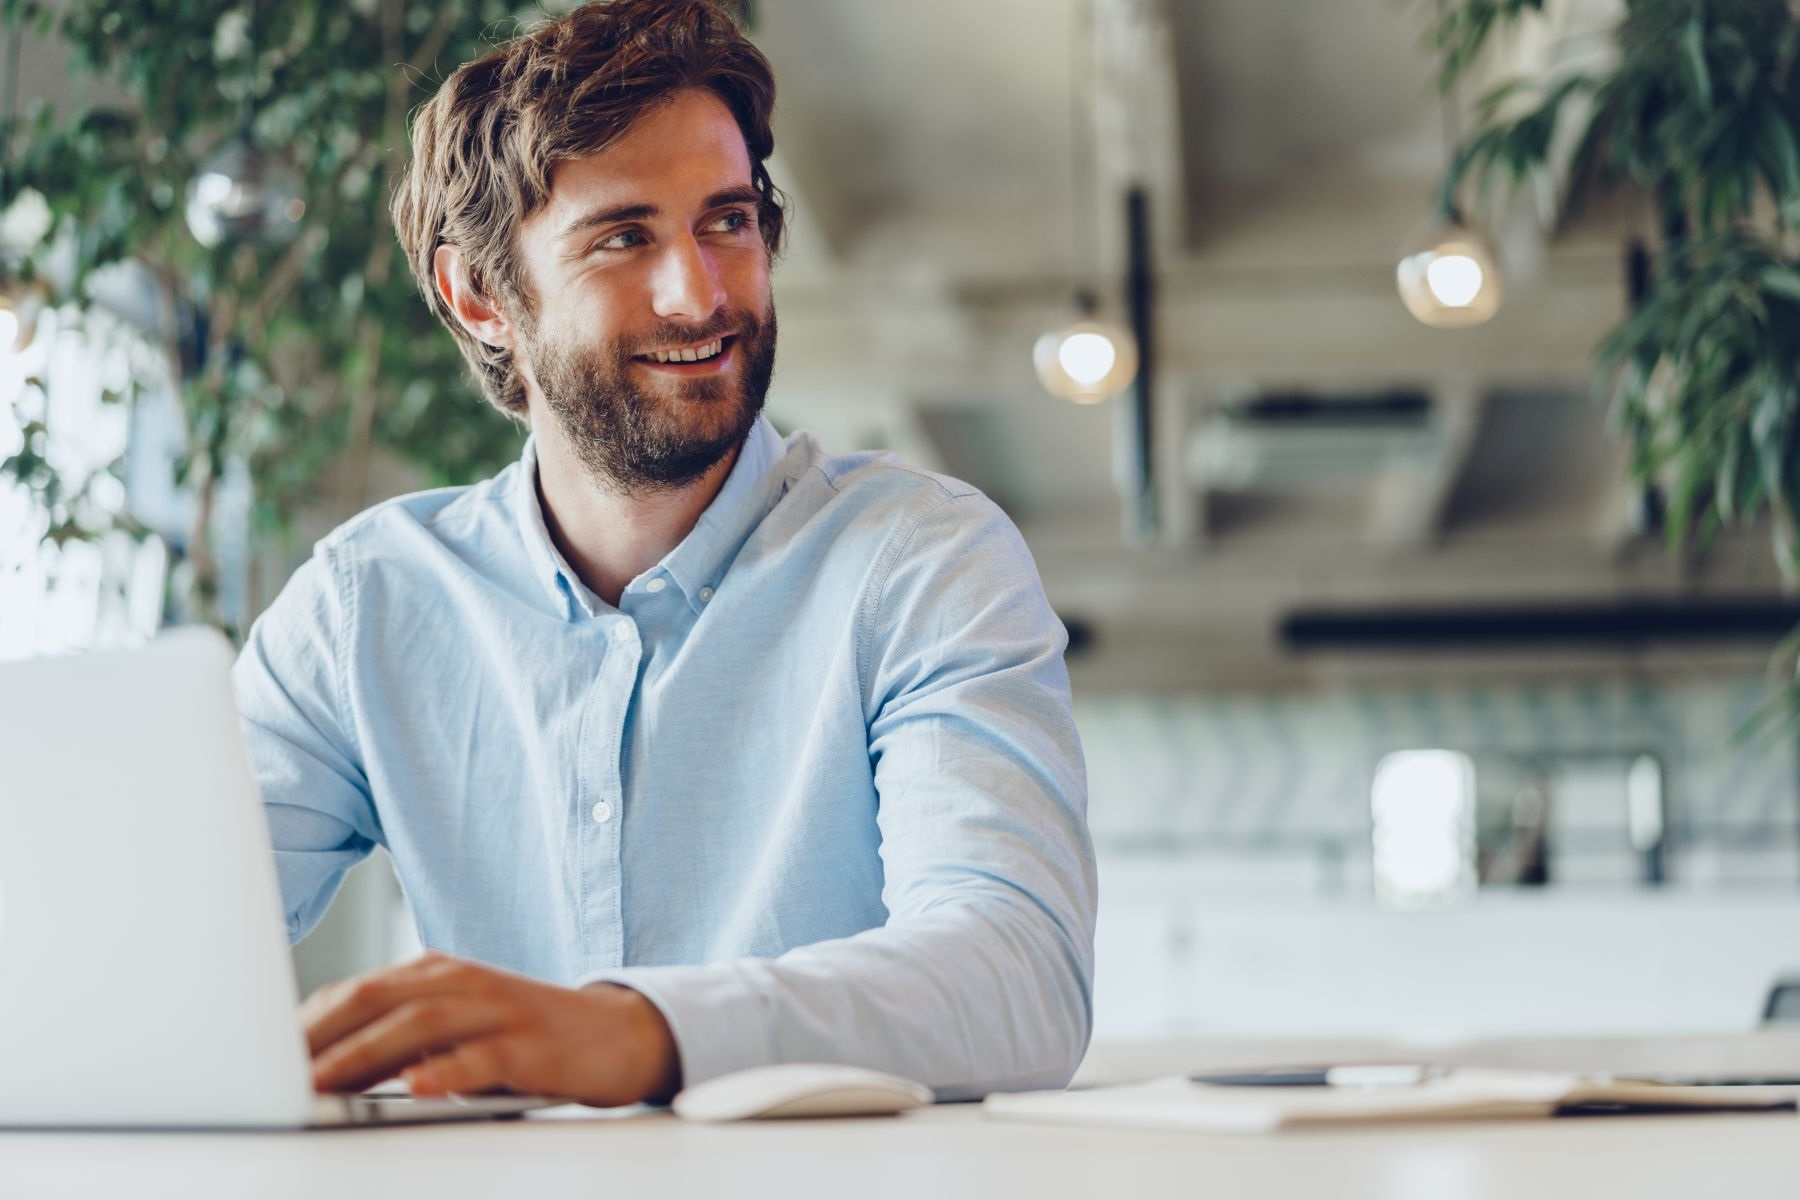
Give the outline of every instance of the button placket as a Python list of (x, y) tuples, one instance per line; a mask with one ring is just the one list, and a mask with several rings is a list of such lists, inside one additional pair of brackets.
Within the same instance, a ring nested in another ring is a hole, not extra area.
[(593, 868), (591, 892), (595, 903), (595, 938), (590, 942), (593, 968), (617, 966), (623, 964), (623, 946), (620, 807), (623, 797), (623, 741), (628, 711), (633, 701), (642, 652), (638, 630), (630, 617), (620, 614), (606, 635), (610, 643), (599, 681), (608, 698), (597, 730), (603, 739), (594, 748), (595, 785), (586, 814), (588, 821), (589, 860)]

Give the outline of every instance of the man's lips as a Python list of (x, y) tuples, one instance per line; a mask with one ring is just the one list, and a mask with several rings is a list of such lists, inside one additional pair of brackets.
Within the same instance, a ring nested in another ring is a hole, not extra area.
[(653, 353), (634, 356), (632, 362), (654, 370), (680, 376), (705, 375), (720, 372), (735, 361), (735, 350), (738, 339), (734, 333), (704, 342), (695, 343), (685, 347), (671, 347), (670, 350), (685, 349), (698, 350), (716, 340), (720, 345), (720, 351), (709, 358), (692, 362), (682, 361), (659, 361)]

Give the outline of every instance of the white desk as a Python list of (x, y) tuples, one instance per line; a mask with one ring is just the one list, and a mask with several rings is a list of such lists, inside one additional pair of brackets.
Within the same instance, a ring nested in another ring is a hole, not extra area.
[[(664, 1113), (546, 1115), (521, 1122), (283, 1135), (0, 1133), (0, 1198), (253, 1197), (262, 1200), (431, 1197), (610, 1198), (684, 1196), (946, 1200), (955, 1197), (1048, 1200), (1064, 1197), (1320, 1197), (1332, 1200), (1547, 1200), (1608, 1198), (1800, 1196), (1800, 1120), (1791, 1114), (1576, 1119), (1565, 1121), (1429, 1125), (1244, 1137), (1035, 1126), (984, 1120), (974, 1105), (930, 1108), (900, 1118), (707, 1126), (686, 1124)], [(1256, 1059), (1272, 1047), (1237, 1047), (1204, 1058), (1219, 1065)], [(1167, 1047), (1190, 1057), (1197, 1046)]]
[(953, 1106), (893, 1119), (701, 1127), (667, 1116), (281, 1135), (0, 1134), (0, 1196), (15, 1200), (49, 1197), (238, 1197), (262, 1200), (337, 1200), (341, 1198), (638, 1197), (924, 1198), (1253, 1197), (1407, 1200), (1593, 1200), (1597, 1197), (1792, 1197), (1800, 1192), (1800, 1121), (1791, 1115), (1626, 1118), (1507, 1124), (1450, 1125), (1242, 1138), (1041, 1127), (984, 1121), (972, 1106)]

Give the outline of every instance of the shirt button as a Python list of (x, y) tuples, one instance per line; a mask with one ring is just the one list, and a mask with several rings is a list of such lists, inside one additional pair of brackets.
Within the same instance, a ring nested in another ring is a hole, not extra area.
[(632, 635), (629, 623), (623, 621), (613, 627), (611, 636), (614, 641), (620, 643), (625, 643), (629, 641)]
[(649, 580), (646, 584), (646, 591), (653, 593), (657, 593), (663, 590), (666, 585), (666, 580), (659, 577)]
[(591, 812), (595, 822), (603, 824), (609, 822), (612, 818), (614, 810), (612, 805), (608, 802), (603, 800), (594, 805)]
[(698, 594), (702, 602), (708, 601), (712, 598), (713, 590), (710, 586), (704, 586), (699, 589)]

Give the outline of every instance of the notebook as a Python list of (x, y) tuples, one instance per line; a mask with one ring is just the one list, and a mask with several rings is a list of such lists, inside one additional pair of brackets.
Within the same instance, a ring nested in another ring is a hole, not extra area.
[(1127, 1085), (1083, 1090), (990, 1095), (984, 1102), (984, 1115), (996, 1119), (1203, 1132), (1264, 1133), (1291, 1128), (1454, 1119), (1546, 1118), (1551, 1116), (1723, 1110), (1748, 1111), (1794, 1109), (1800, 1086), (1674, 1085), (1651, 1081), (1533, 1071), (1457, 1068), (1414, 1085), (1370, 1087), (1258, 1087), (1206, 1085), (1180, 1076)]

